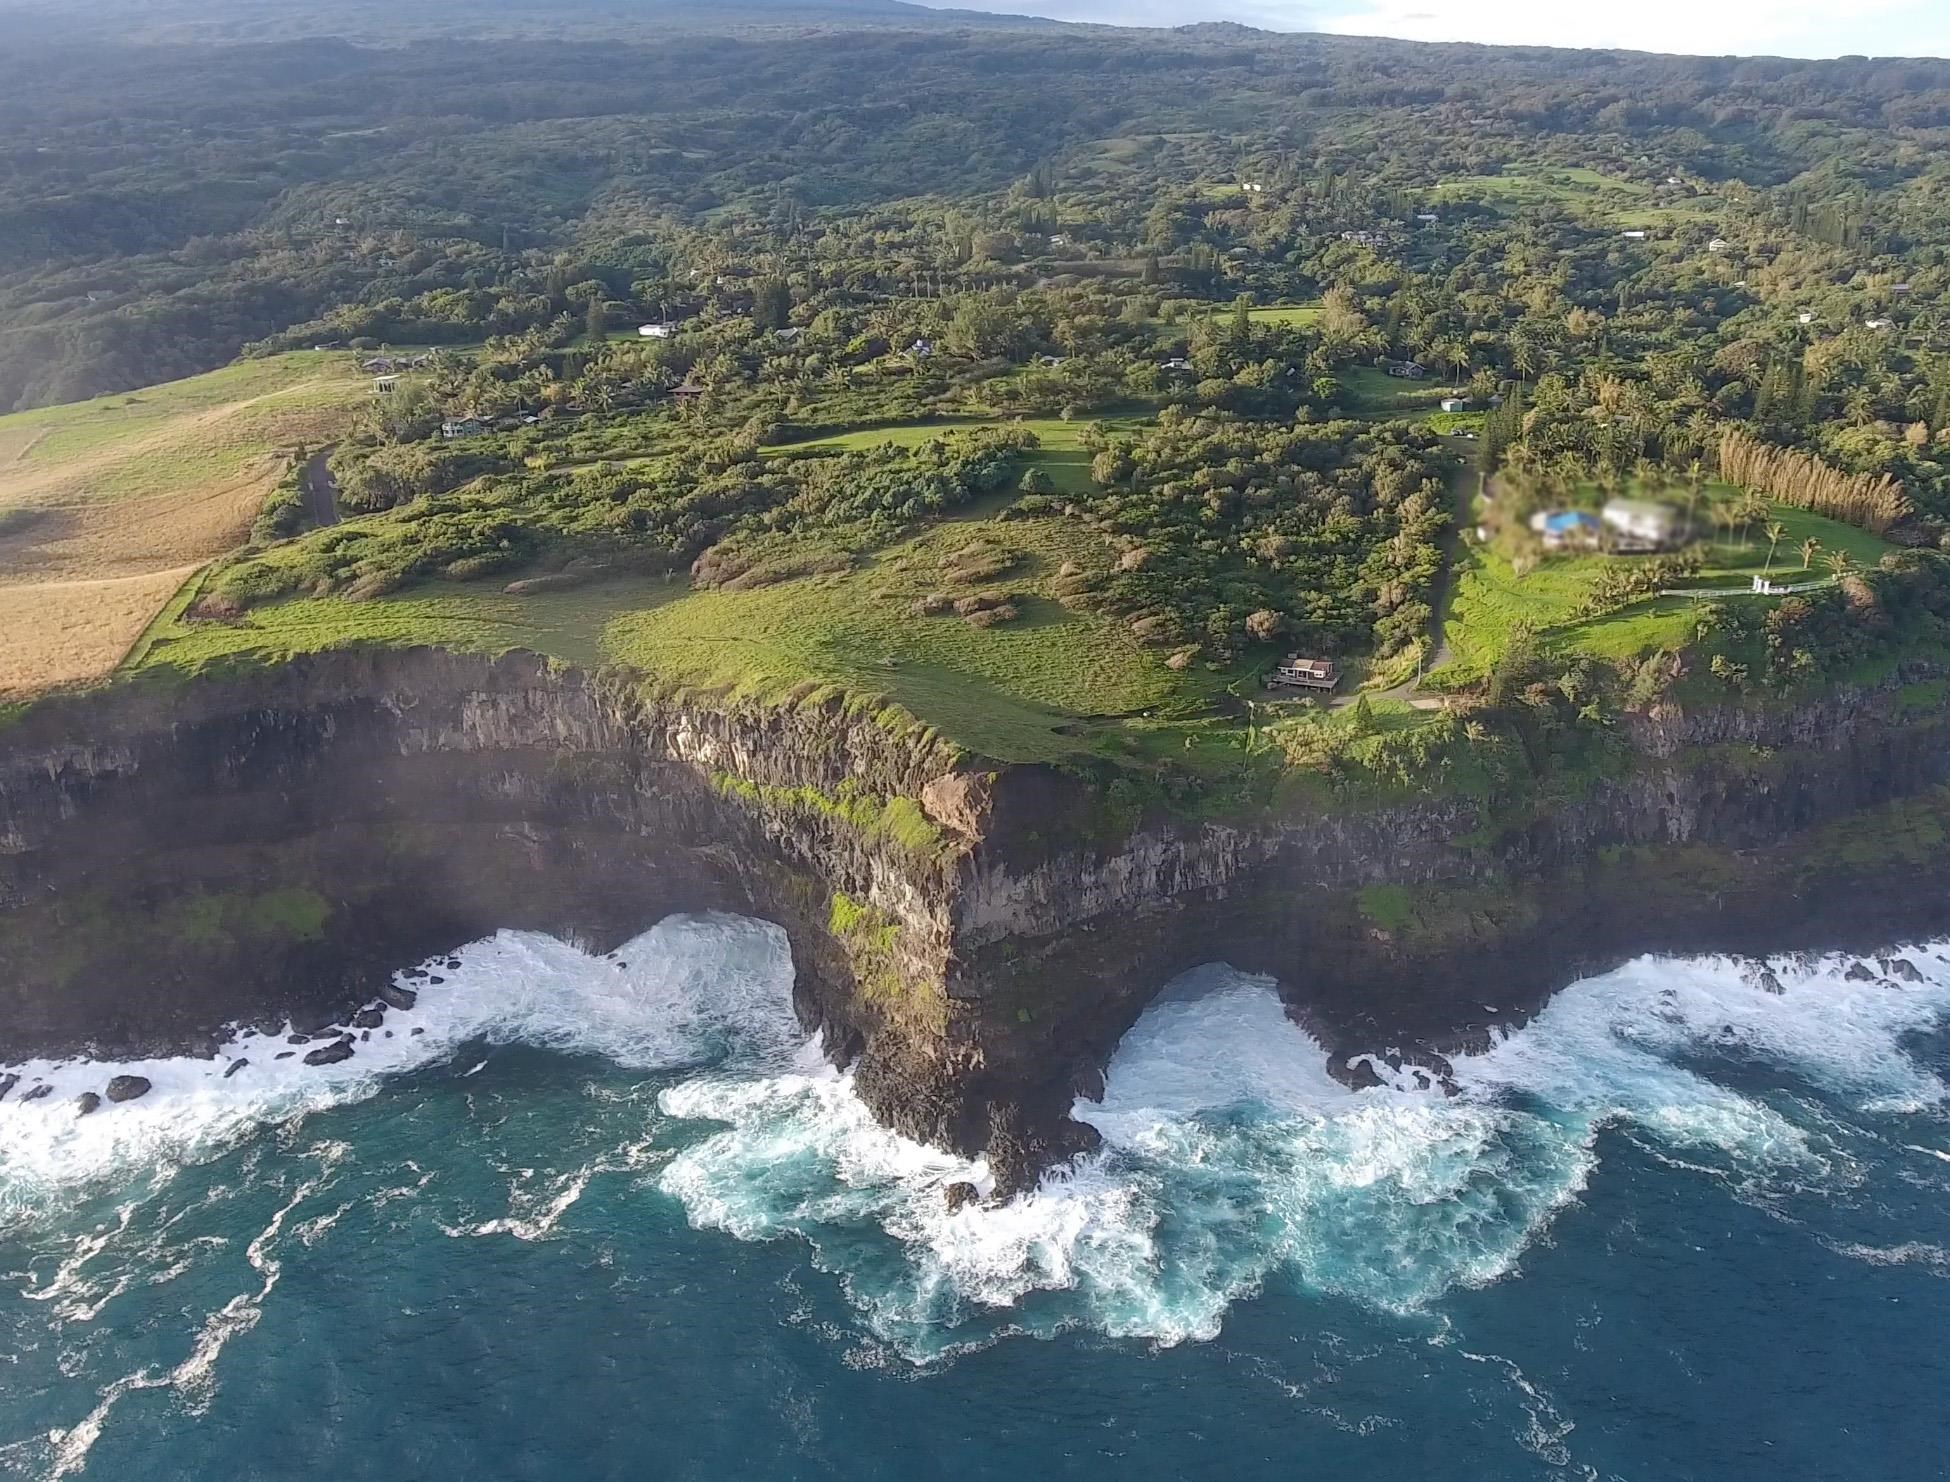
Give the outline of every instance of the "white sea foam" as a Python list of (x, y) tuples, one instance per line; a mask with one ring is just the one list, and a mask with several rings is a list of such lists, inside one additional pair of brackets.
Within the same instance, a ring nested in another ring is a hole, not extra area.
[[(1950, 1006), (1950, 971), (1937, 948), (1910, 952), (1925, 982), (1850, 981), (1847, 958), (1770, 963), (1781, 993), (1768, 992), (1751, 966), (1727, 959), (1643, 959), (1568, 989), (1531, 1023), (1455, 1066), (1455, 1096), (1410, 1073), (1358, 1093), (1328, 1075), (1325, 1051), (1287, 1018), (1270, 982), (1207, 967), (1173, 984), (1127, 1037), (1108, 1068), (1105, 1100), (1075, 1109), (1105, 1135), (1104, 1151), (1005, 1207), (946, 1211), (944, 1185), (982, 1176), (982, 1167), (911, 1146), (871, 1122), (841, 1075), (803, 1067), (773, 1078), (703, 1076), (662, 1094), (665, 1112), (724, 1125), (678, 1154), (659, 1179), (699, 1224), (752, 1240), (792, 1233), (812, 1242), (881, 1335), (920, 1358), (1017, 1327), (1045, 1333), (1076, 1324), (1167, 1343), (1214, 1335), (1232, 1303), (1275, 1278), (1385, 1309), (1413, 1312), (1456, 1287), (1499, 1280), (1588, 1181), (1603, 1126), (1623, 1122), (1672, 1152), (1672, 1161), (1755, 1185), (1819, 1183), (1848, 1176), (1817, 1118), (1794, 1119), (1792, 1083), (1883, 1113), (1940, 1102), (1946, 1088), (1904, 1052), (1904, 1037), (1939, 1021)], [(1715, 1077), (1736, 1061), (1790, 1084), (1774, 1099)]]
[[(1734, 960), (1642, 960), (1564, 991), (1530, 1024), (1455, 1065), (1454, 1096), (1410, 1072), (1358, 1093), (1329, 1076), (1325, 1051), (1287, 1018), (1271, 983), (1213, 967), (1185, 976), (1149, 1010), (1112, 1059), (1104, 1101), (1075, 1109), (1104, 1134), (1103, 1151), (1006, 1206), (946, 1210), (945, 1185), (963, 1179), (988, 1188), (984, 1166), (919, 1146), (880, 1128), (795, 1023), (784, 934), (758, 923), (718, 917), (671, 920), (606, 958), (537, 936), (506, 933), (468, 948), (419, 995), (339, 1066), (308, 1067), (275, 1036), (241, 1036), (218, 1060), (21, 1066), (22, 1086), (53, 1084), (46, 1100), (0, 1102), (0, 1225), (38, 1217), (53, 1196), (119, 1170), (165, 1180), (172, 1166), (230, 1145), (248, 1128), (370, 1095), (388, 1076), (448, 1062), (469, 1042), (519, 1043), (600, 1056), (665, 1078), (644, 1136), (583, 1166), (532, 1175), (513, 1169), (506, 1214), (468, 1215), (452, 1235), (550, 1238), (598, 1173), (622, 1170), (681, 1202), (693, 1224), (752, 1241), (792, 1235), (807, 1240), (883, 1340), (920, 1359), (1021, 1329), (1045, 1334), (1075, 1325), (1167, 1343), (1213, 1336), (1238, 1299), (1273, 1281), (1392, 1311), (1414, 1314), (1455, 1288), (1503, 1278), (1592, 1175), (1605, 1126), (1624, 1123), (1675, 1163), (1751, 1183), (1819, 1184), (1846, 1176), (1845, 1159), (1818, 1117), (1798, 1115), (1795, 1086), (1884, 1115), (1941, 1103), (1946, 1088), (1904, 1052), (1904, 1039), (1950, 1010), (1950, 960), (1936, 947), (1908, 953), (1924, 982), (1849, 981), (1849, 959), (1771, 963), (1779, 994)], [(69, 1100), (125, 1069), (153, 1080), (149, 1096), (78, 1119)], [(50, 1301), (90, 1302), (67, 1272), (46, 1278)], [(252, 1064), (224, 1080), (232, 1057)]]
[[(464, 949), (457, 968), (431, 965), (438, 982), (402, 975), (397, 981), (419, 994), (412, 1010), (388, 1010), (384, 1026), (359, 1039), (353, 1057), (334, 1065), (308, 1066), (302, 1057), (324, 1041), (290, 1046), (283, 1034), (238, 1033), (212, 1059), (176, 1058), (126, 1062), (38, 1061), (3, 1068), (21, 1080), (0, 1106), (0, 1228), (49, 1216), (66, 1195), (114, 1175), (164, 1179), (178, 1165), (219, 1151), (253, 1128), (371, 1096), (391, 1077), (449, 1061), (467, 1042), (517, 1043), (606, 1057), (628, 1067), (657, 1071), (731, 1056), (753, 1064), (791, 1055), (803, 1040), (790, 1007), (791, 974), (782, 931), (739, 917), (671, 918), (607, 957), (592, 956), (551, 938), (506, 932)], [(153, 1084), (146, 1096), (79, 1116), (73, 1100), (121, 1074), (141, 1075)], [(44, 1083), (51, 1093), (30, 1102), (25, 1093)], [(231, 1076), (225, 1072), (240, 1057), (250, 1063)]]

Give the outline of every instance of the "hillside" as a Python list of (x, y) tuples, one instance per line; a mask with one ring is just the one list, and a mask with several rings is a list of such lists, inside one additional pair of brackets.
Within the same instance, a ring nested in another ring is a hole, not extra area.
[(348, 356), (298, 352), (128, 393), (0, 418), (0, 620), (11, 637), (0, 656), (0, 695), (99, 678), (113, 668), (146, 625), (199, 565), (241, 544), (272, 485), (287, 472), (297, 448), (318, 446), (336, 436), (371, 390)]

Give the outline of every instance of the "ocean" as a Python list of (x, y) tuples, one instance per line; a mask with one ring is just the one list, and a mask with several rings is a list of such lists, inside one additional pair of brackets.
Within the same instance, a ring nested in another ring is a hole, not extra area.
[(0, 1473), (40, 1478), (889, 1478), (1613, 1478), (1644, 1482), (1940, 1477), (1950, 1471), (1950, 944), (1904, 948), (1922, 982), (1854, 981), (1846, 958), (1775, 960), (1779, 994), (1731, 959), (1645, 959), (1573, 986), (1486, 1053), (1458, 1060), (1453, 1097), (1402, 1072), (1366, 1093), (1346, 1090), (1264, 981), (1212, 966), (1172, 983), (1116, 1053), (1103, 1102), (1079, 1107), (1106, 1145), (1071, 1173), (1004, 1207), (947, 1212), (942, 1187), (984, 1171), (881, 1130), (795, 1025), (784, 936), (757, 921), (674, 918), (604, 958), (543, 937), (506, 933), (467, 948), (344, 1064), (307, 1069), (277, 1038), (242, 1037), (219, 1060), (142, 1062), (150, 1095), (78, 1119), (68, 1101), (124, 1066), (16, 1066), (57, 1089), (41, 1101), (0, 1100)]

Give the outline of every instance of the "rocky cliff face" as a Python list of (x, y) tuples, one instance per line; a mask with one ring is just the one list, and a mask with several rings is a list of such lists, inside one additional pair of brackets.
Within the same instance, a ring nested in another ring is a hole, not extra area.
[[(1003, 1187), (1019, 1185), (1088, 1137), (1066, 1113), (1159, 986), (1180, 969), (1217, 958), (1277, 976), (1292, 1006), (1337, 1052), (1451, 1044), (1485, 1030), (1484, 1001), (1521, 1016), (1578, 971), (1638, 950), (1863, 945), (1939, 925), (1933, 787), (1950, 773), (1945, 717), (1894, 688), (1838, 696), (1815, 708), (1655, 714), (1638, 723), (1635, 766), (1538, 815), (1458, 801), (1325, 809), (1195, 825), (1160, 817), (1106, 838), (1101, 801), (1085, 781), (1039, 768), (983, 768), (925, 734), (898, 734), (836, 702), (774, 709), (673, 704), (523, 655), (496, 660), (423, 652), (333, 655), (173, 688), (124, 687), (40, 705), (0, 733), (0, 1055), (199, 1048), (225, 1023), (335, 1022), (368, 1000), (390, 970), (505, 926), (540, 929), (603, 948), (674, 911), (730, 908), (778, 921), (792, 939), (799, 1007), (879, 1115), (906, 1133), (990, 1157)], [(1848, 850), (1832, 828), (1895, 797), (1926, 825), (1893, 829), (1899, 848)]]

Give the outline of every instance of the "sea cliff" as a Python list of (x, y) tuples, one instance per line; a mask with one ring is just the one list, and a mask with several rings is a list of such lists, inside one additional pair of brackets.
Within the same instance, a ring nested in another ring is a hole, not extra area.
[(789, 933), (800, 1012), (879, 1117), (907, 1134), (989, 1157), (1000, 1189), (1019, 1188), (1090, 1139), (1067, 1113), (1159, 987), (1179, 970), (1212, 959), (1269, 975), (1352, 1081), (1373, 1073), (1349, 1056), (1392, 1053), (1441, 1073), (1441, 1053), (1529, 1013), (1575, 975), (1642, 951), (1870, 948), (1946, 924), (1940, 864), (1950, 746), (1941, 686), (1912, 674), (1795, 705), (1664, 708), (1629, 721), (1624, 765), (1549, 803), (1436, 795), (1279, 803), (1217, 817), (1107, 809), (1100, 775), (1041, 766), (998, 766), (828, 696), (780, 706), (658, 697), (625, 678), (587, 674), (520, 653), (497, 659), (418, 650), (344, 652), (181, 682), (128, 684), (38, 703), (0, 728), (0, 1062), (42, 1054), (206, 1051), (223, 1025), (342, 1024), (399, 968), (503, 927), (538, 929), (604, 949), (674, 912), (724, 909), (767, 917)]

